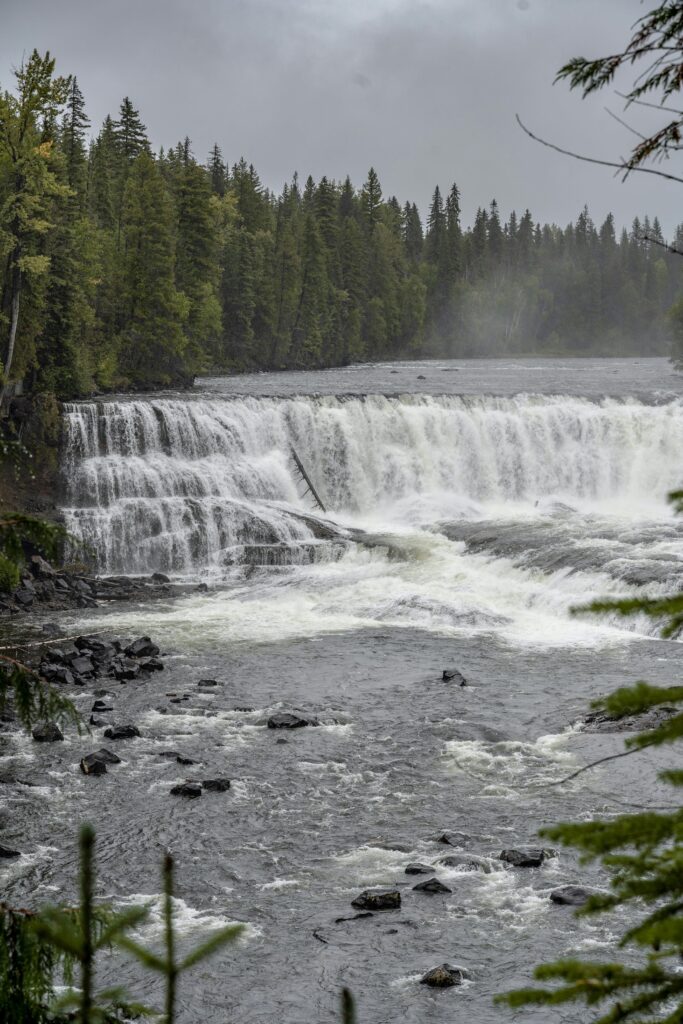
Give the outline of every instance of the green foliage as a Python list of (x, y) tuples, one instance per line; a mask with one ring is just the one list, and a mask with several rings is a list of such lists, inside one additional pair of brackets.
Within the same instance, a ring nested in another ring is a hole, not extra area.
[[(177, 938), (173, 918), (173, 861), (169, 855), (163, 860), (165, 957), (141, 947), (129, 934), (148, 917), (148, 909), (142, 905), (116, 914), (110, 907), (96, 903), (94, 852), (95, 836), (92, 827), (85, 825), (80, 832), (80, 900), (77, 908), (50, 907), (34, 912), (19, 910), (0, 904), (0, 1019), (8, 1024), (60, 1024), (67, 1020), (85, 1024), (112, 1024), (152, 1013), (147, 1007), (129, 1000), (123, 988), (96, 990), (94, 979), (97, 955), (115, 946), (130, 953), (147, 968), (163, 976), (166, 983), (164, 1024), (174, 1023), (177, 987), (180, 976), (238, 937), (244, 926), (235, 925), (219, 930), (179, 961), (176, 955)], [(70, 988), (58, 1000), (55, 995), (55, 985), (62, 977)], [(73, 987), (76, 977), (80, 986)]]

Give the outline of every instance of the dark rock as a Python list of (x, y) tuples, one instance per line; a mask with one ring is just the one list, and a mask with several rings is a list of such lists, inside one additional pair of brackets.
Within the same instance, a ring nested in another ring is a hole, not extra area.
[(581, 906), (585, 904), (591, 896), (599, 894), (599, 890), (591, 888), (572, 885), (566, 885), (554, 889), (550, 894), (550, 900), (556, 904), (574, 906)]
[(431, 866), (420, 863), (410, 863), (405, 869), (405, 874), (409, 875), (432, 874), (433, 870)]
[(550, 857), (554, 856), (554, 851), (542, 848), (521, 848), (517, 849), (507, 849), (502, 851), (500, 855), (501, 860), (516, 867), (540, 867), (544, 861)]
[(191, 798), (196, 798), (202, 796), (202, 788), (200, 784), (196, 782), (188, 782), (175, 786), (170, 790), (171, 794)]
[(248, 706), (235, 706), (233, 710), (237, 712), (250, 713), (254, 712), (255, 708)]
[(412, 887), (414, 891), (418, 891), (436, 894), (441, 893), (452, 893), (452, 890), (441, 882), (436, 878), (432, 878), (419, 883)]
[(195, 592), (204, 593), (208, 592), (209, 588), (207, 584), (205, 583), (199, 583), (195, 589)]
[(491, 873), (493, 869), (489, 861), (485, 858), (474, 854), (466, 853), (456, 853), (440, 858), (437, 863), (444, 866), (454, 868), (461, 868), (466, 871), (470, 870), (479, 871), (486, 873)]
[(466, 686), (467, 682), (464, 676), (456, 669), (445, 669), (442, 673), (442, 681), (452, 681), (461, 686)]
[(160, 671), (164, 669), (163, 663), (157, 657), (151, 657), (140, 662), (140, 669), (147, 672)]
[(426, 378), (426, 376), (421, 374), (419, 374), (416, 379), (421, 380), (425, 380)]
[(21, 856), (20, 852), (4, 846), (0, 844), (0, 859), (13, 859), (17, 858)]
[(13, 592), (14, 599), (21, 607), (29, 607), (33, 604), (34, 598), (34, 593), (25, 586), (17, 589)]
[(64, 651), (61, 649), (56, 647), (48, 646), (44, 650), (45, 658), (48, 662), (52, 662), (61, 663), (64, 658)]
[(103, 719), (91, 714), (89, 721), (89, 723), (91, 726), (104, 728), (110, 725), (109, 720)]
[(188, 757), (178, 754), (176, 758), (177, 763), (184, 766), (188, 766), (197, 764), (197, 762)]
[(138, 658), (142, 657), (147, 658), (159, 656), (160, 649), (153, 643), (149, 637), (144, 636), (137, 639), (127, 646), (124, 653), (130, 657), (134, 657)]
[(230, 789), (230, 780), (223, 778), (217, 778), (215, 779), (203, 780), (202, 785), (203, 788), (208, 791), (219, 792), (225, 792)]
[(360, 912), (359, 913), (349, 917), (340, 917), (335, 919), (335, 923), (342, 923), (347, 922), (374, 917), (373, 913), (369, 911)]
[(118, 740), (123, 739), (129, 739), (137, 737), (141, 735), (138, 729), (131, 724), (121, 724), (112, 726), (106, 729), (104, 734), (106, 738)]
[(276, 745), (285, 745), (289, 743), (287, 739), (283, 737), (279, 737), (276, 741)]
[(373, 891), (365, 890), (357, 897), (352, 901), (351, 905), (360, 910), (379, 911), (383, 910), (400, 909), (401, 905), (401, 897), (398, 890), (385, 890)]
[(64, 740), (64, 736), (55, 722), (46, 722), (35, 727), (32, 731), (33, 739), (38, 742), (55, 742)]
[(150, 577), (153, 582), (158, 583), (167, 584), (171, 582), (170, 578), (164, 574), (159, 572), (153, 572)]
[(101, 748), (89, 756), (95, 757), (107, 764), (121, 764), (121, 758), (106, 748)]
[(420, 980), (420, 984), (424, 984), (431, 987), (442, 988), (457, 986), (461, 985), (466, 976), (461, 969), (452, 965), (445, 963), (428, 971)]
[(80, 760), (80, 767), (83, 773), (87, 775), (102, 775), (107, 773), (107, 769), (105, 761), (100, 758), (97, 753), (91, 753)]
[(128, 657), (117, 656), (112, 662), (110, 671), (118, 681), (122, 681), (131, 680), (137, 677), (140, 671), (140, 664)]
[(53, 578), (56, 574), (54, 568), (43, 558), (38, 554), (31, 556), (30, 565), (31, 570), (35, 576), (46, 578)]
[(308, 718), (290, 713), (282, 712), (275, 714), (268, 719), (267, 726), (270, 729), (293, 729), (308, 726), (316, 726), (320, 724), (316, 718)]
[(643, 713), (618, 718), (604, 711), (593, 712), (586, 716), (583, 722), (586, 731), (599, 733), (638, 732), (656, 728), (668, 721), (679, 712), (674, 707), (664, 705), (654, 707)]
[(440, 843), (457, 847), (461, 847), (467, 845), (470, 841), (471, 837), (465, 833), (446, 831), (437, 836), (435, 841)]
[(43, 633), (49, 636), (56, 637), (61, 635), (62, 631), (61, 627), (57, 623), (49, 622), (42, 625), (41, 629)]
[(107, 705), (104, 701), (100, 700), (96, 700), (93, 705), (91, 709), (92, 712), (108, 713), (113, 711), (113, 707)]
[(71, 671), (80, 675), (89, 675), (93, 673), (95, 669), (95, 667), (90, 657), (79, 656), (71, 660)]
[(214, 679), (200, 679), (198, 682), (198, 686), (203, 687), (214, 687), (222, 685), (220, 682)]
[(163, 751), (159, 752), (153, 751), (150, 753), (155, 753), (157, 756), (167, 760), (175, 760), (181, 756), (175, 751)]

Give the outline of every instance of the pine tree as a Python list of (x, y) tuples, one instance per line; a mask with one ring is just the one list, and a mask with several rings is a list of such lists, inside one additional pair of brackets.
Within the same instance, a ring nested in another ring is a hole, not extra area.
[(368, 176), (361, 192), (360, 201), (365, 225), (368, 233), (372, 234), (380, 220), (380, 209), (382, 201), (382, 191), (379, 179), (375, 170), (371, 167), (368, 173)]
[(211, 150), (207, 164), (211, 188), (214, 194), (224, 197), (227, 185), (226, 176), (226, 168), (220, 148), (216, 142)]

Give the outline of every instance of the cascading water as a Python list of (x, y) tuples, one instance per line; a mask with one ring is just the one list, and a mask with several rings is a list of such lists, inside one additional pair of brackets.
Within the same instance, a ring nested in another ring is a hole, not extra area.
[(655, 406), (629, 400), (528, 396), (505, 398), (483, 397), (372, 396), (363, 398), (299, 398), (161, 399), (75, 404), (66, 407), (65, 477), (67, 526), (104, 571), (148, 572), (154, 570), (189, 572), (241, 561), (254, 546), (289, 551), (294, 562), (316, 545), (316, 527), (299, 514), (307, 511), (289, 449), (295, 445), (335, 517), (392, 527), (474, 515), (485, 506), (522, 503), (531, 505), (550, 498), (570, 504), (662, 505), (666, 493), (678, 484), (678, 454), (683, 448), (683, 406), (678, 402)]

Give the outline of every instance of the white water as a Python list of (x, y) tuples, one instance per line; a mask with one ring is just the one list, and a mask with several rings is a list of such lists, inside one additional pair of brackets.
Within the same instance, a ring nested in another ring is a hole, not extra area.
[[(683, 404), (647, 405), (633, 399), (592, 401), (575, 397), (522, 395), (513, 397), (434, 397), (158, 399), (70, 405), (66, 415), (67, 526), (107, 573), (162, 570), (196, 577), (210, 571), (216, 579), (231, 565), (249, 564), (300, 564), (294, 587), (276, 576), (200, 602), (189, 601), (149, 628), (187, 629), (189, 643), (222, 636), (252, 641), (380, 625), (414, 625), (443, 632), (493, 629), (515, 642), (593, 643), (613, 628), (569, 618), (568, 609), (598, 595), (628, 591), (635, 571), (649, 593), (661, 592), (682, 565), (680, 538), (664, 498), (677, 485), (683, 440)], [(334, 537), (349, 538), (347, 526), (374, 530), (392, 538), (390, 549), (367, 551), (350, 544), (339, 562), (340, 547), (317, 538), (289, 450), (295, 446), (328, 508)], [(467, 550), (463, 542), (433, 532), (465, 522), (485, 524), (492, 546), (504, 525), (512, 537), (511, 551)]]

